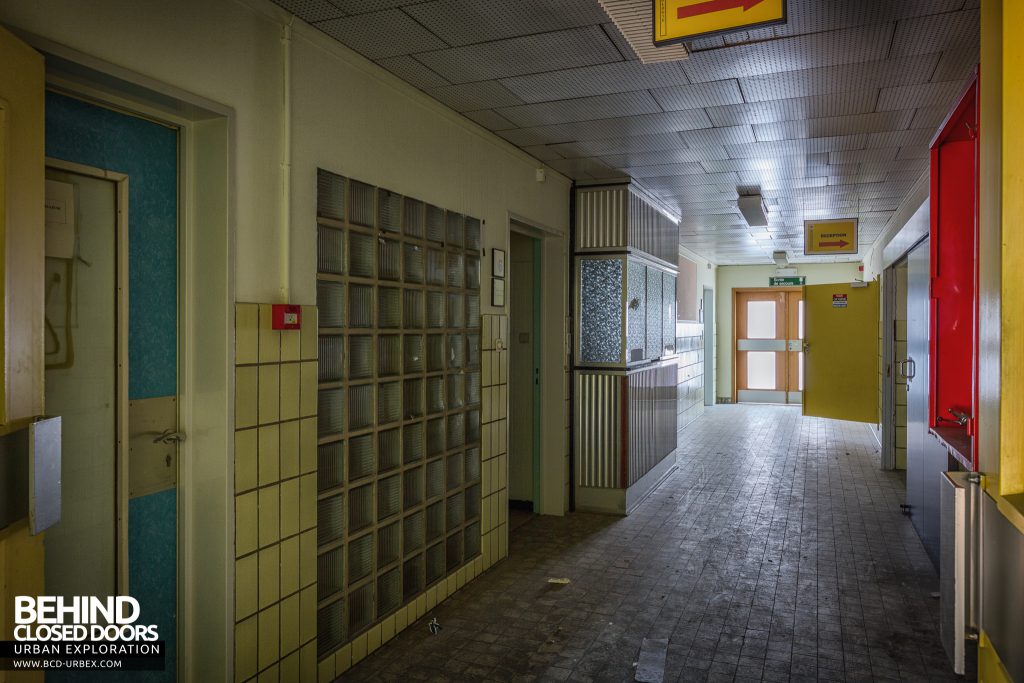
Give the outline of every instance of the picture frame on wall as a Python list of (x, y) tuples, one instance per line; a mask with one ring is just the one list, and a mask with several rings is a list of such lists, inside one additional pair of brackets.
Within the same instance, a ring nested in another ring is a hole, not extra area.
[(497, 278), (492, 278), (492, 289), (491, 293), (492, 297), (492, 306), (499, 307), (503, 307), (505, 304), (505, 280)]
[(492, 276), (498, 278), (505, 278), (505, 258), (506, 254), (504, 250), (500, 249), (492, 249)]

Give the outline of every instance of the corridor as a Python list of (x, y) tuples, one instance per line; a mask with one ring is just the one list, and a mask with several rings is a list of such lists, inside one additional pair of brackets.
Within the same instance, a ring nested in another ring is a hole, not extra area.
[[(632, 681), (642, 639), (668, 639), (664, 681), (954, 681), (938, 639), (937, 577), (909, 521), (900, 514), (905, 482), (899, 473), (878, 470), (877, 444), (866, 425), (802, 417), (798, 408), (720, 405), (680, 433), (678, 468), (631, 516), (620, 518), (579, 513), (562, 518), (541, 516), (512, 533), (508, 557), (344, 675), (344, 681), (524, 681), (531, 680)], [(426, 624), (435, 616), (442, 629), (432, 636)], [(569, 585), (549, 584), (548, 578), (569, 578)]]

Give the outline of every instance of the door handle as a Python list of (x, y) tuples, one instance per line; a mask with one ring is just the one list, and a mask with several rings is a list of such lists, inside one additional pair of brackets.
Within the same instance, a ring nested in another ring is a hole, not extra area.
[(153, 439), (153, 444), (160, 443), (169, 444), (182, 442), (186, 439), (186, 435), (182, 432), (177, 432), (167, 428)]
[[(913, 380), (916, 376), (916, 363), (913, 358), (909, 358), (904, 361), (904, 376), (909, 380)], [(909, 375), (907, 372), (907, 368), (909, 368)]]

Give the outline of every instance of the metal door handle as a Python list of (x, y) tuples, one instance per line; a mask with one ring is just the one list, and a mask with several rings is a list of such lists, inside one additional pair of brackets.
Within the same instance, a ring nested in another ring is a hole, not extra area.
[[(908, 358), (904, 363), (904, 376), (909, 380), (913, 380), (916, 376), (916, 363), (913, 358)], [(906, 373), (906, 368), (909, 367), (909, 374)]]
[(170, 429), (166, 429), (154, 438), (153, 442), (154, 444), (159, 443), (169, 444), (182, 442), (186, 439), (186, 435), (182, 432), (176, 432)]
[(963, 412), (956, 410), (952, 408), (947, 408), (947, 412), (952, 415), (956, 418), (955, 422), (960, 426), (966, 426), (970, 419), (969, 415)]

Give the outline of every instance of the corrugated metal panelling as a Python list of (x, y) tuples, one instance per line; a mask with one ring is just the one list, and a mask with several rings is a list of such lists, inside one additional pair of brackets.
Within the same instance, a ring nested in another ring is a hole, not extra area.
[(627, 212), (628, 192), (627, 185), (614, 187), (584, 188), (577, 191), (577, 209), (576, 250), (622, 248), (626, 247), (627, 231)]
[(633, 485), (666, 457), (674, 452), (677, 444), (676, 411), (676, 397), (677, 367), (673, 361), (628, 374), (628, 403), (630, 432), (628, 457), (627, 486)]
[(622, 388), (625, 378), (622, 374), (576, 371), (576, 426), (575, 443), (578, 466), (578, 486), (604, 488), (617, 488), (621, 486), (620, 465), (622, 410)]
[(670, 264), (676, 265), (678, 261), (679, 232), (677, 224), (656, 208), (643, 197), (631, 189), (629, 200), (629, 247), (643, 251)]

